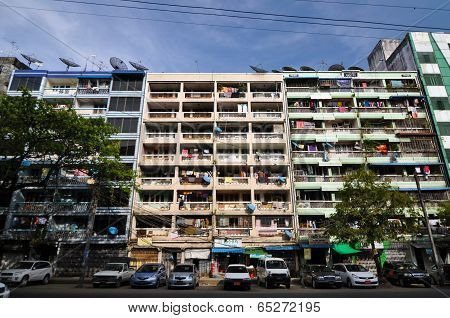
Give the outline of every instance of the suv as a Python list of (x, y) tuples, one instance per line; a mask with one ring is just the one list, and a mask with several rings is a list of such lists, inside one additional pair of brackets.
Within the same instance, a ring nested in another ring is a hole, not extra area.
[(48, 284), (50, 280), (53, 275), (53, 267), (49, 262), (45, 261), (22, 261), (17, 263), (9, 269), (0, 272), (0, 281), (4, 283), (17, 284), (22, 286), (26, 286), (29, 282), (36, 281), (40, 281), (44, 285)]
[(309, 264), (304, 267), (301, 275), (302, 285), (306, 285), (306, 284), (310, 285), (314, 288), (317, 288), (321, 286), (333, 286), (337, 288), (341, 288), (343, 284), (341, 277), (335, 273), (332, 269), (325, 265), (309, 265)]
[(267, 288), (271, 288), (273, 286), (285, 285), (288, 290), (290, 288), (291, 280), (290, 273), (288, 268), (284, 260), (280, 258), (262, 258), (258, 260), (257, 267), (257, 277), (258, 285), (263, 285)]
[(389, 262), (384, 264), (383, 270), (383, 274), (386, 278), (386, 279), (403, 287), (407, 287), (411, 284), (422, 284), (427, 287), (431, 287), (431, 278), (429, 274), (425, 271), (418, 268), (415, 264), (402, 262), (395, 262), (389, 263)]

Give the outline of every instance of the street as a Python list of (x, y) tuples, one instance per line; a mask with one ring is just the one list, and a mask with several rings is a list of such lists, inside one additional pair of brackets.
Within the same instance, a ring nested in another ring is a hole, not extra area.
[(133, 289), (128, 286), (123, 286), (119, 288), (93, 288), (88, 284), (83, 288), (79, 288), (74, 284), (50, 284), (45, 286), (41, 285), (32, 285), (21, 288), (12, 288), (11, 298), (18, 298), (90, 298), (204, 298), (251, 298), (262, 297), (285, 298), (293, 297), (298, 298), (414, 298), (425, 298), (450, 297), (450, 286), (425, 288), (421, 286), (415, 286), (404, 288), (394, 286), (384, 287), (373, 289), (350, 289), (344, 287), (340, 289), (322, 289), (303, 288), (298, 285), (294, 285), (288, 290), (283, 287), (266, 290), (268, 289), (253, 285), (251, 291), (242, 291), (238, 290), (224, 291), (222, 286), (203, 286), (199, 287), (194, 290), (169, 290), (165, 287), (161, 287), (157, 289)]

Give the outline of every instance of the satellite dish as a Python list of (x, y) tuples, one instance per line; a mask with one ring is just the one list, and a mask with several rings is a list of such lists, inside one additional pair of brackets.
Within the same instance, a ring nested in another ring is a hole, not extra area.
[(308, 66), (301, 66), (299, 70), (302, 71), (315, 71), (314, 69)]
[(68, 71), (70, 67), (80, 67), (80, 65), (68, 59), (63, 58), (59, 58), (63, 64), (64, 63), (67, 66), (66, 71)]
[(328, 69), (328, 71), (343, 71), (345, 69), (343, 65), (339, 64), (333, 64), (335, 65), (331, 65)]
[(281, 73), (281, 71), (279, 70), (272, 70), (272, 73)]
[(268, 73), (268, 71), (263, 69), (256, 66), (254, 66), (250, 65), (251, 70), (252, 69), (257, 73)]
[(148, 70), (148, 68), (140, 64), (135, 62), (129, 61), (130, 65), (136, 69), (137, 70), (144, 71)]
[(347, 69), (349, 70), (359, 71), (363, 71), (365, 70), (361, 68), (356, 66), (352, 66)]
[(37, 64), (39, 66), (43, 64), (43, 62), (39, 60), (28, 55), (22, 54), (21, 55), (29, 62), (28, 65), (29, 67), (31, 64), (32, 63)]
[(283, 68), (282, 66), (282, 71), (290, 72), (289, 71), (295, 72), (298, 71), (294, 68), (289, 66), (284, 66)]
[(110, 59), (110, 63), (112, 67), (116, 70), (128, 70), (128, 68), (126, 64), (120, 59), (116, 57), (111, 57)]

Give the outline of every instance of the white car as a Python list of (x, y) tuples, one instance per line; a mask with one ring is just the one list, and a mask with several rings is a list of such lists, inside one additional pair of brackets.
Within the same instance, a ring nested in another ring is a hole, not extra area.
[(224, 289), (226, 290), (232, 288), (236, 288), (236, 287), (245, 289), (250, 290), (251, 286), (251, 281), (249, 273), (245, 265), (238, 264), (228, 265), (224, 278)]
[(92, 280), (93, 287), (98, 287), (101, 285), (112, 285), (116, 287), (120, 287), (124, 283), (128, 283), (135, 272), (129, 268), (127, 263), (107, 263), (103, 270), (94, 274)]
[(9, 298), (10, 294), (10, 290), (9, 290), (8, 286), (4, 285), (6, 284), (0, 283), (0, 298)]
[(0, 272), (0, 281), (4, 283), (17, 284), (22, 286), (26, 286), (29, 282), (38, 281), (45, 285), (48, 284), (53, 275), (53, 267), (49, 262), (45, 261), (22, 261), (17, 263), (11, 268)]
[(333, 269), (337, 275), (339, 275), (344, 283), (349, 287), (355, 287), (359, 286), (366, 287), (378, 287), (379, 283), (377, 276), (362, 266), (357, 264), (345, 264), (334, 264)]
[(280, 258), (259, 258), (257, 265), (257, 279), (259, 285), (263, 285), (267, 288), (271, 288), (273, 286), (285, 285), (288, 290), (290, 288), (291, 282), (290, 272), (284, 260)]

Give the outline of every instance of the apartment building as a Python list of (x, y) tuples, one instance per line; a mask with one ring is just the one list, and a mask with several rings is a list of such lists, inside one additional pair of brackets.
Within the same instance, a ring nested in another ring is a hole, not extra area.
[(387, 70), (392, 71), (418, 71), (426, 96), (429, 107), (431, 111), (431, 120), (435, 123), (436, 131), (439, 137), (438, 141), (441, 143), (442, 152), (447, 168), (447, 172), (450, 176), (450, 65), (450, 34), (443, 33), (412, 32), (407, 34), (402, 41), (386, 39), (380, 40), (369, 56), (368, 61), (371, 71)]
[[(299, 230), (299, 245), (304, 251), (300, 252), (301, 262), (326, 263), (332, 258), (336, 261), (349, 260), (345, 254), (351, 249), (334, 249), (328, 238), (323, 236), (322, 226), (328, 217), (334, 213), (339, 197), (338, 191), (342, 188), (344, 176), (364, 165), (376, 173), (381, 180), (390, 180), (393, 186), (416, 197), (417, 189), (413, 174), (415, 169), (419, 170), (420, 184), (429, 214), (433, 218), (440, 203), (450, 201), (444, 162), (439, 152), (439, 144), (433, 127), (427, 102), (423, 95), (416, 72), (369, 72), (352, 70), (335, 72), (284, 72), (288, 113), (293, 179)], [(397, 260), (412, 259), (418, 264), (430, 265), (430, 258), (426, 253), (426, 239), (421, 243), (413, 241), (413, 245), (399, 243), (377, 247), (384, 249), (386, 258)], [(365, 253), (360, 253), (361, 262), (373, 268), (369, 253)]]
[[(51, 180), (47, 189), (37, 188), (27, 188), (16, 194), (10, 204), (8, 214), (5, 206), (1, 211), (4, 231), (2, 236), (4, 265), (28, 257), (57, 260), (56, 267), (59, 275), (78, 275), (81, 262), (83, 245), (86, 240), (86, 230), (91, 199), (91, 192), (87, 178), (82, 171), (62, 171), (58, 182)], [(144, 72), (137, 71), (89, 72), (57, 72), (41, 70), (14, 71), (8, 89), (8, 95), (17, 96), (22, 94), (20, 90), (24, 87), (28, 89), (34, 97), (45, 100), (57, 108), (73, 108), (82, 116), (103, 118), (119, 129), (120, 133), (111, 138), (120, 140), (120, 150), (121, 160), (136, 170), (137, 162), (144, 90)], [(112, 257), (126, 257), (131, 219), (132, 196), (116, 191), (107, 193), (103, 190), (96, 212), (90, 257), (92, 271)], [(20, 179), (24, 182), (46, 173), (45, 165), (32, 164)], [(59, 198), (54, 197), (58, 186)], [(113, 227), (118, 230), (111, 231), (109, 227)], [(41, 240), (41, 244), (35, 244), (37, 240)]]
[(140, 191), (136, 194), (132, 225), (130, 256), (139, 264), (146, 262), (194, 262), (203, 274), (209, 273), (212, 261), (216, 272), (224, 272), (228, 263), (243, 263), (256, 265), (257, 259), (263, 255), (278, 255), (286, 258), (292, 269), (296, 268), (296, 246), (293, 240), (294, 212), (291, 200), (290, 157), (288, 149), (282, 74), (160, 74), (148, 73), (147, 77), (139, 156)]

